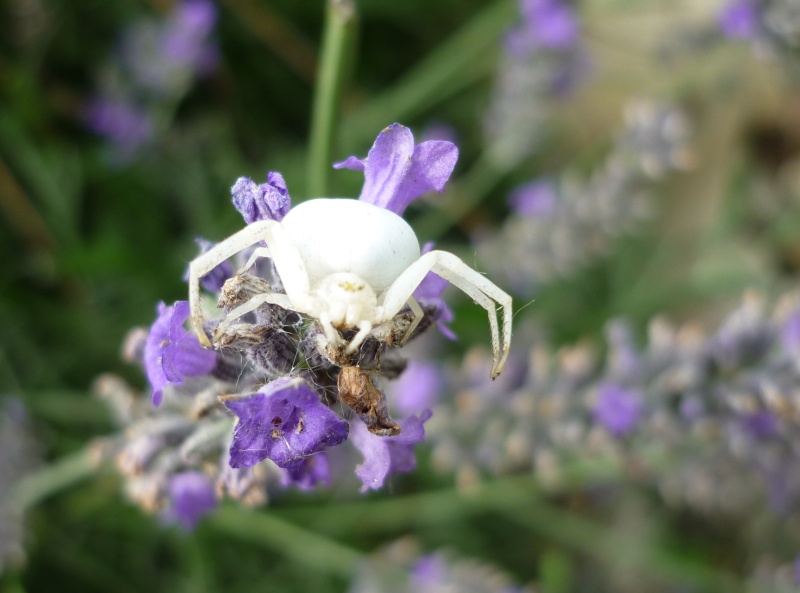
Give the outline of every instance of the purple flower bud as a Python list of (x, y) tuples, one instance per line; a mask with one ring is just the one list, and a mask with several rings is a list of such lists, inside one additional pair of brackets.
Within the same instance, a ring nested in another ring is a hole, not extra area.
[(357, 467), (356, 474), (363, 483), (361, 490), (363, 493), (368, 489), (380, 489), (388, 476), (395, 473), (411, 471), (415, 467), (416, 461), (413, 449), (414, 445), (425, 439), (424, 424), (432, 415), (431, 410), (425, 410), (419, 417), (411, 416), (399, 422), (401, 433), (393, 437), (378, 436), (369, 432), (365, 424), (355, 418), (351, 421), (352, 425), (351, 440), (364, 457), (363, 463)]
[(632, 432), (636, 426), (643, 411), (643, 403), (641, 394), (637, 391), (623, 388), (613, 384), (606, 384), (599, 387), (597, 398), (593, 411), (594, 418), (615, 436), (620, 437)]
[(216, 352), (202, 348), (196, 335), (186, 330), (183, 326), (189, 315), (189, 304), (185, 301), (177, 301), (172, 307), (168, 307), (162, 302), (158, 304), (158, 317), (151, 327), (145, 346), (144, 357), (146, 373), (153, 389), (152, 400), (154, 405), (160, 405), (164, 388), (169, 384), (180, 385), (185, 377), (200, 376), (208, 373), (215, 368), (217, 360)]
[(125, 99), (98, 96), (89, 103), (84, 110), (84, 119), (88, 128), (95, 133), (112, 141), (122, 157), (128, 157), (151, 140), (153, 133), (153, 125), (149, 114)]
[(319, 400), (317, 393), (302, 379), (285, 377), (271, 382), (264, 386), (260, 392), (238, 399), (226, 401), (225, 405), (239, 417), (230, 449), (230, 467), (249, 467), (269, 458), (280, 467), (297, 472), (302, 471), (301, 465), (306, 458), (344, 441), (348, 435), (349, 426)]
[(247, 177), (240, 177), (231, 189), (232, 198), (234, 206), (242, 215), (246, 223), (250, 224), (258, 220), (263, 220), (267, 219), (281, 221), (291, 208), (291, 200), (283, 178), (278, 172), (269, 172), (266, 183), (258, 185), (251, 179)]
[(217, 505), (213, 481), (203, 473), (194, 471), (189, 471), (181, 473), (174, 474), (167, 485), (169, 504), (162, 517), (168, 522), (177, 524), (188, 530), (192, 530), (201, 517), (215, 509)]
[(365, 172), (365, 182), (359, 199), (384, 208), (400, 215), (411, 202), (429, 191), (441, 192), (451, 175), (458, 157), (458, 149), (453, 143), (445, 141), (427, 141), (415, 146), (413, 135), (409, 129), (395, 122), (380, 133), (365, 159), (359, 159), (353, 156), (342, 162), (334, 164), (334, 169), (346, 168)]

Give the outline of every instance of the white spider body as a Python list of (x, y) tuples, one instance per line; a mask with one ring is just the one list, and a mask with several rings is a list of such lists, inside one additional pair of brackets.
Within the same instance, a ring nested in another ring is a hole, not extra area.
[[(230, 310), (216, 330), (220, 336), (232, 321), (268, 303), (301, 313), (318, 320), (330, 345), (343, 348), (345, 354), (355, 353), (375, 324), (391, 321), (406, 304), (415, 316), (402, 341), (408, 340), (424, 314), (412, 294), (430, 271), (434, 272), (464, 292), (488, 311), (494, 355), (493, 378), (501, 372), (510, 348), (511, 326), (511, 297), (455, 256), (445, 251), (433, 251), (420, 255), (419, 243), (411, 227), (400, 217), (392, 212), (368, 203), (350, 199), (315, 199), (296, 206), (279, 222), (272, 220), (258, 220), (201, 255), (190, 264), (189, 295), (192, 322), (200, 342), (206, 346), (212, 346), (203, 328), (203, 313), (200, 298), (200, 278), (233, 255), (259, 242), (266, 245), (255, 250), (243, 271), (249, 269), (258, 257), (271, 257), (286, 294), (270, 292), (254, 296), (247, 302)], [(502, 347), (498, 327), (495, 302), (503, 308)], [(358, 328), (356, 335), (346, 344), (338, 330)]]
[(302, 203), (290, 210), (281, 223), (304, 262), (311, 286), (318, 286), (325, 277), (335, 273), (346, 272), (359, 276), (377, 293), (382, 292), (412, 263), (420, 257), (420, 247), (415, 233), (405, 220), (393, 212), (365, 202), (351, 199), (316, 199)]

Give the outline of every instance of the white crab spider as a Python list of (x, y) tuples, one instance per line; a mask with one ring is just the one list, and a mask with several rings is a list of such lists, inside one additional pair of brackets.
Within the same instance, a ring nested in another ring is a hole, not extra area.
[[(200, 279), (221, 263), (241, 251), (259, 242), (267, 246), (257, 248), (243, 270), (248, 269), (259, 256), (271, 257), (286, 294), (272, 292), (254, 296), (247, 302), (231, 310), (220, 326), (220, 332), (233, 320), (269, 302), (318, 320), (329, 343), (349, 354), (355, 352), (375, 325), (391, 320), (407, 303), (415, 316), (403, 340), (407, 340), (424, 314), (412, 294), (430, 270), (463, 291), (488, 312), (494, 357), (491, 375), (493, 379), (501, 373), (510, 349), (512, 311), (510, 296), (454, 255), (444, 251), (431, 251), (422, 255), (416, 235), (406, 221), (389, 210), (359, 200), (322, 198), (304, 202), (290, 210), (281, 222), (270, 220), (257, 220), (193, 260), (189, 268), (189, 296), (192, 324), (201, 343), (208, 348), (211, 344), (203, 328), (204, 319), (200, 296)], [(359, 330), (346, 346), (339, 330), (352, 328)], [(495, 303), (503, 308), (502, 342), (499, 334)]]

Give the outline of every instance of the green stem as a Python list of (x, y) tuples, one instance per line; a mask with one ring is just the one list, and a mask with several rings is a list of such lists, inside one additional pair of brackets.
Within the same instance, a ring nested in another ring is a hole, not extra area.
[(456, 95), (477, 81), (486, 78), (496, 69), (496, 52), (501, 34), (510, 25), (518, 11), (516, 2), (512, 0), (502, 0), (493, 3), (479, 13), (419, 62), (391, 88), (374, 98), (345, 119), (341, 129), (341, 141), (347, 152), (363, 148), (362, 144), (374, 138), (377, 132), (393, 122), (406, 120), (415, 116), (436, 103)]
[(216, 529), (228, 535), (240, 538), (272, 549), (294, 560), (300, 565), (313, 568), (350, 579), (359, 562), (363, 559), (363, 555), (358, 551), (289, 522), (276, 516), (270, 508), (264, 512), (249, 511), (226, 506), (219, 509), (212, 515), (210, 522)]
[(29, 509), (48, 497), (95, 474), (98, 468), (90, 446), (60, 459), (28, 475), (17, 484), (13, 495), (19, 508), (23, 511)]
[(328, 0), (320, 64), (313, 106), (308, 173), (308, 183), (307, 192), (309, 196), (317, 197), (326, 195), (328, 174), (331, 167), (331, 156), (334, 133), (340, 103), (346, 51), (354, 26), (356, 13), (353, 0)]

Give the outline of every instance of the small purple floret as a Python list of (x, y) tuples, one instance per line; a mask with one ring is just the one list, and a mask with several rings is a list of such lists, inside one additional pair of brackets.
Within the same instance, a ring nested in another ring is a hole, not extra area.
[(305, 382), (296, 378), (285, 377), (273, 381), (264, 386), (261, 391), (244, 398), (226, 402), (226, 406), (239, 417), (230, 449), (230, 467), (249, 467), (269, 458), (280, 467), (296, 472), (302, 471), (302, 464), (307, 457), (339, 444), (347, 438), (349, 426), (319, 400), (317, 393)]
[(643, 402), (641, 394), (637, 391), (612, 384), (604, 384), (598, 390), (598, 395), (593, 412), (594, 418), (615, 436), (620, 437), (632, 432), (635, 428), (643, 411)]
[(506, 49), (511, 55), (521, 58), (541, 48), (552, 50), (566, 50), (574, 47), (579, 39), (579, 22), (572, 8), (566, 3), (561, 0), (521, 0), (520, 7), (523, 23), (510, 31), (506, 40)]
[(723, 7), (718, 16), (718, 23), (720, 28), (724, 35), (732, 39), (748, 40), (754, 38), (758, 31), (758, 15), (755, 3), (751, 0), (734, 0)]
[(395, 123), (386, 128), (380, 133), (364, 160), (352, 156), (342, 162), (334, 164), (335, 169), (346, 168), (365, 172), (365, 182), (359, 199), (386, 209), (400, 215), (413, 200), (430, 191), (442, 192), (451, 175), (458, 157), (458, 149), (452, 142), (430, 140), (415, 146), (413, 135), (407, 127)]
[(158, 317), (151, 327), (145, 345), (144, 353), (145, 371), (153, 389), (152, 401), (157, 407), (161, 402), (164, 388), (168, 385), (180, 385), (186, 377), (199, 376), (209, 373), (215, 368), (217, 361), (216, 352), (203, 348), (196, 336), (183, 327), (189, 316), (189, 304), (185, 301), (177, 301), (172, 307), (168, 307), (162, 302), (158, 304)]
[(284, 486), (294, 486), (302, 490), (313, 490), (319, 485), (329, 486), (331, 482), (330, 467), (330, 463), (325, 452), (321, 452), (314, 455), (304, 458), (297, 463), (285, 469), (282, 478), (282, 482)]
[(188, 471), (173, 475), (167, 487), (169, 506), (165, 511), (163, 517), (168, 522), (177, 524), (188, 530), (192, 530), (203, 516), (214, 510), (217, 505), (217, 500), (213, 481), (203, 473), (194, 471)]
[(258, 185), (251, 179), (247, 177), (240, 177), (231, 189), (232, 198), (234, 206), (242, 215), (246, 223), (250, 224), (258, 220), (272, 220), (281, 221), (291, 208), (291, 200), (284, 179), (280, 173), (269, 171), (266, 183)]
[(432, 415), (431, 411), (426, 409), (419, 417), (411, 416), (399, 422), (402, 431), (399, 435), (391, 437), (383, 437), (372, 434), (362, 422), (354, 418), (352, 424), (351, 441), (364, 457), (363, 463), (356, 468), (356, 476), (364, 483), (360, 491), (364, 492), (369, 489), (380, 489), (388, 476), (395, 473), (412, 471), (416, 464), (416, 460), (413, 449), (414, 445), (423, 441), (425, 436), (424, 424)]
[(509, 204), (512, 210), (517, 214), (524, 217), (547, 217), (555, 212), (558, 200), (555, 188), (550, 181), (537, 180), (520, 186), (513, 190), (509, 197)]
[(744, 428), (751, 437), (756, 440), (762, 440), (767, 439), (776, 435), (778, 430), (778, 421), (774, 414), (765, 410), (754, 411), (741, 417), (741, 422)]
[(129, 156), (152, 139), (153, 133), (153, 125), (149, 114), (131, 102), (124, 99), (98, 96), (87, 105), (84, 111), (84, 118), (87, 126), (93, 132), (110, 140), (115, 144), (123, 157)]

